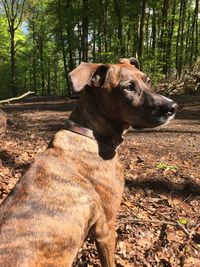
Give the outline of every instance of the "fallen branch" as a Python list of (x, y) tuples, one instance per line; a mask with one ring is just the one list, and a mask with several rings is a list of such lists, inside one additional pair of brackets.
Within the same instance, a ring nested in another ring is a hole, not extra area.
[(188, 231), (182, 224), (177, 221), (173, 220), (172, 221), (164, 220), (148, 220), (144, 219), (146, 220), (140, 219), (128, 219), (126, 220), (120, 220), (120, 222), (125, 223), (145, 223), (162, 224), (171, 225), (180, 229), (191, 239), (192, 239), (193, 233)]
[(36, 92), (29, 91), (28, 92), (18, 97), (14, 97), (9, 99), (3, 100), (0, 101), (0, 104), (5, 103), (10, 103), (12, 101), (18, 100), (23, 98), (27, 96), (28, 95), (33, 94)]
[(177, 221), (173, 220), (175, 221), (158, 220), (136, 219), (122, 219), (118, 218), (119, 223), (124, 223), (122, 224), (129, 223), (138, 223), (145, 224), (143, 223), (158, 224), (162, 224), (171, 225), (180, 229), (187, 235), (188, 239), (187, 243), (191, 243), (191, 244), (196, 250), (200, 251), (199, 247), (196, 246), (194, 242), (192, 242), (193, 235), (195, 232), (195, 231), (199, 226), (199, 224), (196, 226), (194, 230), (190, 232), (182, 225)]
[(168, 225), (177, 226), (177, 224), (173, 222), (160, 220), (155, 220), (139, 219), (131, 219), (123, 220), (119, 219), (120, 223), (149, 223), (160, 224), (164, 224)]
[(194, 236), (196, 234), (196, 230), (200, 227), (200, 222), (194, 227), (193, 228), (191, 232), (191, 236)]
[[(186, 234), (189, 239), (193, 239), (192, 238), (194, 234), (194, 231), (188, 231), (185, 226), (180, 223), (179, 221), (172, 219), (171, 219), (167, 216), (157, 211), (151, 209), (151, 208), (143, 206), (142, 204), (138, 203), (137, 204), (138, 206), (145, 210), (150, 212), (151, 213), (155, 215), (155, 213), (159, 216), (164, 218), (165, 220), (166, 221), (160, 220), (162, 221), (156, 220), (144, 220), (132, 219), (131, 218), (132, 222), (136, 222), (140, 223), (141, 222), (152, 223), (156, 223), (172, 225), (180, 229)], [(125, 203), (124, 203), (125, 205), (127, 204)]]
[(156, 213), (156, 215), (157, 215), (164, 218), (165, 220), (166, 218), (166, 221), (170, 222), (171, 226), (172, 225), (171, 223), (175, 224), (173, 225), (180, 229), (191, 239), (193, 235), (193, 233), (187, 230), (185, 226), (180, 223), (179, 221), (172, 219), (171, 219), (167, 216), (166, 215), (159, 212), (151, 209), (147, 207), (145, 207), (139, 203), (137, 204), (142, 208), (147, 210), (148, 211), (149, 211), (154, 214)]

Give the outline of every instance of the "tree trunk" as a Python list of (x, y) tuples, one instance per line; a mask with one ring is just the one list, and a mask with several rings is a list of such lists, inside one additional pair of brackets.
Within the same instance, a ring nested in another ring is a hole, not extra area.
[(16, 54), (15, 47), (15, 33), (21, 23), (22, 19), (23, 12), (24, 10), (25, 0), (21, 0), (21, 4), (19, 4), (19, 1), (13, 1), (15, 0), (10, 1), (6, 0), (2, 0), (1, 2), (4, 8), (8, 24), (8, 30), (10, 34), (10, 47), (11, 67), (11, 77), (10, 84), (11, 94), (12, 96), (16, 96), (17, 94), (16, 75), (15, 52)]
[(161, 54), (161, 59), (163, 63), (163, 72), (166, 76), (167, 72), (167, 66), (168, 56), (166, 52), (167, 52), (167, 30), (168, 32), (167, 25), (168, 25), (167, 22), (169, 7), (169, 0), (163, 0), (162, 15), (161, 33), (160, 36), (160, 46), (159, 46)]
[(100, 17), (98, 25), (98, 32), (97, 36), (98, 36), (97, 42), (98, 52), (98, 60), (99, 62), (101, 58), (102, 48), (102, 40), (101, 36), (102, 30), (102, 18)]
[[(67, 29), (68, 45), (68, 51), (69, 59), (68, 66), (68, 70), (71, 71), (74, 69), (73, 54), (72, 40), (71, 31), (71, 25), (67, 25)], [(69, 82), (68, 85), (69, 87)]]
[(58, 90), (59, 92), (58, 87), (58, 70), (57, 63), (55, 63), (54, 66), (54, 87), (56, 90), (56, 94)]
[(83, 5), (82, 10), (83, 14), (82, 21), (82, 61), (87, 62), (88, 60), (88, 0), (83, 0), (82, 5)]
[(38, 36), (39, 46), (40, 62), (41, 79), (41, 83), (42, 95), (46, 94), (45, 93), (45, 83), (44, 68), (44, 62), (43, 47), (43, 36), (38, 35), (40, 36)]
[(173, 3), (171, 19), (168, 22), (168, 29), (166, 51), (166, 74), (167, 76), (170, 72), (171, 66), (171, 53), (172, 45), (172, 41), (174, 30), (175, 19), (174, 21), (176, 10), (176, 0), (174, 0)]
[(125, 52), (123, 38), (122, 20), (121, 10), (120, 1), (118, 0), (114, 0), (116, 14), (117, 16), (118, 34), (118, 41), (119, 45), (118, 54), (119, 57), (123, 57), (125, 56)]
[(183, 0), (181, 0), (180, 6), (179, 19), (178, 30), (176, 44), (176, 68), (178, 77), (180, 77), (180, 60), (179, 62), (180, 56), (180, 43), (179, 45), (180, 41), (181, 26), (182, 14), (183, 4)]
[(180, 44), (179, 62), (179, 76), (180, 76), (182, 71), (183, 65), (183, 61), (184, 45), (184, 29), (185, 25), (186, 13), (186, 0), (183, 0), (182, 14), (181, 19), (182, 17), (181, 22), (181, 29)]
[(144, 28), (145, 16), (145, 12), (147, 0), (142, 0), (141, 5), (141, 15), (140, 20), (139, 35), (138, 50), (138, 56), (139, 60), (141, 60), (143, 52), (143, 48), (144, 36)]
[(78, 46), (78, 59), (79, 65), (81, 63), (82, 59), (82, 26), (79, 20), (78, 25), (78, 41), (79, 39)]
[(199, 0), (196, 0), (196, 4), (195, 13), (196, 17), (195, 15), (196, 19), (196, 35), (195, 50), (195, 54), (194, 59), (196, 62), (199, 54), (198, 48), (198, 44), (200, 40), (199, 34), (198, 23), (199, 6)]
[(94, 23), (93, 35), (92, 50), (92, 52), (93, 62), (96, 62), (96, 19)]
[(35, 42), (36, 44), (35, 35), (36, 35), (35, 32), (35, 22), (33, 19), (32, 24), (32, 33), (33, 31), (32, 36), (33, 34), (32, 39), (34, 47), (32, 57), (32, 61), (33, 77), (33, 89), (36, 94), (37, 94), (37, 78), (36, 63), (36, 51)]
[(16, 96), (17, 94), (16, 77), (16, 73), (15, 56), (15, 36), (14, 25), (12, 25), (10, 31), (10, 41), (11, 49), (10, 47), (11, 61), (11, 94), (12, 96)]
[(155, 56), (156, 41), (156, 20), (155, 7), (153, 7), (153, 11), (152, 22), (152, 47), (153, 55)]
[(198, 46), (198, 41), (200, 41), (199, 32), (198, 24), (199, 14), (199, 0), (196, 0), (196, 7), (195, 11), (196, 19), (196, 35), (195, 50), (195, 54), (194, 59), (196, 62), (199, 55)]
[(198, 32), (198, 14), (199, 0), (196, 0), (195, 5), (194, 13), (193, 16), (193, 20), (191, 32), (192, 32), (191, 37), (191, 41), (190, 58), (190, 65), (192, 65), (194, 61), (194, 60), (197, 56), (195, 55), (196, 51), (198, 55), (197, 47), (198, 48), (197, 44), (198, 38), (198, 36), (196, 36), (196, 41), (195, 38), (195, 27), (196, 29), (197, 34)]
[(51, 93), (51, 65), (50, 58), (48, 62), (47, 77), (47, 94), (50, 95)]
[(63, 64), (64, 68), (64, 72), (66, 84), (66, 92), (68, 96), (69, 94), (69, 89), (68, 89), (69, 87), (68, 72), (66, 59), (65, 42), (63, 34), (63, 26), (61, 10), (62, 6), (61, 8), (61, 1), (59, 0), (58, 3), (58, 7), (59, 15), (58, 13), (59, 19), (59, 24), (60, 38), (62, 50)]
[(149, 36), (150, 38), (149, 33), (149, 13), (147, 13), (146, 16), (146, 25), (145, 30), (146, 34), (145, 35), (146, 49), (146, 53), (148, 56), (149, 58), (149, 50), (150, 44), (150, 40)]

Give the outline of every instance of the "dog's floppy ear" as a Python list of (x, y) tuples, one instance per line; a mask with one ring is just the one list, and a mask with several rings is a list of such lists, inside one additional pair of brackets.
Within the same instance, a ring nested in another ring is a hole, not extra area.
[(105, 82), (107, 74), (108, 69), (108, 65), (102, 65), (104, 64), (100, 65), (96, 68), (96, 69), (92, 76), (89, 84), (92, 86), (97, 87), (102, 87)]
[(130, 59), (124, 58), (119, 59), (119, 63), (124, 64), (129, 64), (133, 65), (138, 69), (140, 69), (140, 65), (138, 60), (136, 58), (132, 57)]
[(101, 64), (91, 63), (82, 62), (80, 65), (71, 72), (69, 73), (69, 77), (74, 91), (77, 92), (81, 91), (86, 85), (90, 85), (96, 87), (101, 87), (104, 83), (105, 81), (108, 68), (108, 66), (106, 65)]
[(138, 60), (136, 58), (132, 57), (130, 59), (130, 64), (133, 65), (138, 69), (140, 69), (140, 65)]

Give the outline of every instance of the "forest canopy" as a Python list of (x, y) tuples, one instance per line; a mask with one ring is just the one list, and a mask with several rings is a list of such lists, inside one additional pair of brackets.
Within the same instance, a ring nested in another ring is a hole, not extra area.
[(135, 56), (140, 60), (142, 69), (150, 75), (154, 82), (166, 77), (179, 77), (185, 68), (190, 68), (199, 63), (200, 37), (199, 8), (199, 0), (81, 0), (0, 0), (0, 98), (5, 98), (11, 96), (16, 96), (28, 90), (33, 90), (39, 95), (70, 95), (68, 73), (82, 61), (109, 63), (116, 62), (118, 58)]

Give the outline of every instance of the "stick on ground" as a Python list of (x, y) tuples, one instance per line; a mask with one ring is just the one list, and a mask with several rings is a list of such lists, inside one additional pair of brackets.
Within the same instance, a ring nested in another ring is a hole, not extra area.
[(5, 103), (9, 103), (9, 102), (21, 99), (27, 96), (28, 95), (33, 94), (36, 92), (29, 91), (28, 92), (20, 96), (11, 98), (9, 99), (4, 100), (0, 100), (0, 104)]

